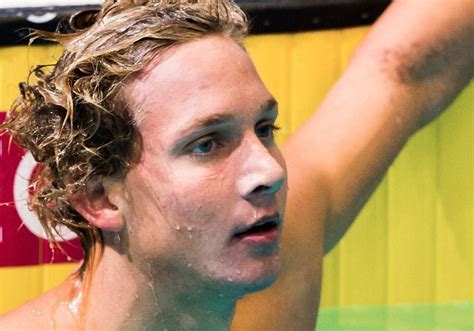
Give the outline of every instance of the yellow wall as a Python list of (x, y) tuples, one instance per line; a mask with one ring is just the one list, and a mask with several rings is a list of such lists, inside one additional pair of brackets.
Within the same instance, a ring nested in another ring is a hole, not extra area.
[[(443, 303), (474, 299), (474, 253), (473, 248), (474, 226), (474, 212), (473, 205), (474, 179), (473, 136), (474, 86), (470, 85), (444, 115), (416, 135), (407, 145), (342, 242), (325, 259), (324, 265), (322, 306), (368, 305), (414, 303)], [(347, 29), (274, 36), (257, 36), (248, 38), (247, 45), (262, 77), (281, 104), (282, 113), (281, 124), (284, 128), (280, 142), (299, 127), (322, 100), (328, 90), (343, 70), (353, 50), (367, 32), (368, 28)]]
[[(473, 130), (474, 86), (471, 85), (441, 118), (418, 134), (410, 141), (345, 238), (325, 259), (322, 306), (345, 305), (367, 305), (409, 303), (442, 303), (474, 299), (473, 206), (474, 167), (473, 154)], [(264, 81), (281, 104), (280, 124), (283, 128), (278, 139), (280, 143), (301, 125), (320, 102), (342, 71), (353, 49), (366, 33), (367, 27), (296, 34), (287, 34), (249, 37), (245, 43)], [(75, 266), (71, 264), (0, 268), (0, 313), (10, 309), (60, 282)], [(25, 78), (29, 68), (36, 63), (51, 63), (60, 51), (53, 47), (40, 46), (28, 48), (22, 47), (0, 48), (0, 109), (6, 109), (16, 95), (17, 83)]]

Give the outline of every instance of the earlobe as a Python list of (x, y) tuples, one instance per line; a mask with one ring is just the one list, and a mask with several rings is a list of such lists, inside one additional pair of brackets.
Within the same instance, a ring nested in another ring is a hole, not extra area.
[(125, 225), (124, 219), (121, 211), (115, 204), (110, 201), (106, 191), (102, 182), (95, 182), (89, 184), (83, 189), (75, 193), (69, 200), (71, 204), (76, 210), (79, 213), (93, 225), (103, 230), (112, 231), (116, 232), (122, 230)]

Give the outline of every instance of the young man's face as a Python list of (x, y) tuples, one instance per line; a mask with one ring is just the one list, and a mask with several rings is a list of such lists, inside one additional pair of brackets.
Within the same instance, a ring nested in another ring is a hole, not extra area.
[(144, 262), (156, 265), (154, 269), (161, 274), (175, 275), (187, 281), (218, 285), (241, 292), (256, 290), (270, 284), (276, 276), (278, 269), (278, 245), (286, 197), (286, 171), (284, 161), (274, 141), (272, 131), (277, 114), (276, 103), (261, 81), (248, 55), (231, 39), (220, 36), (212, 36), (174, 48), (149, 67), (147, 71), (125, 88), (125, 97), (136, 116), (144, 144), (141, 163), (131, 170), (126, 179), (127, 203), (124, 213), (130, 235), (130, 251)]

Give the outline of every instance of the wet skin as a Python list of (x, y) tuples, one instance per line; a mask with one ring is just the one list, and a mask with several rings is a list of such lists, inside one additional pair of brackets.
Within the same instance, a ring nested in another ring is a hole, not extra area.
[[(287, 182), (284, 163), (270, 133), (276, 115), (271, 96), (260, 81), (249, 58), (239, 46), (225, 37), (213, 36), (177, 47), (150, 65), (146, 71), (126, 85), (124, 92), (137, 119), (144, 141), (143, 160), (122, 180), (110, 180), (105, 183), (107, 196), (75, 206), (90, 222), (103, 230), (105, 241), (104, 256), (93, 271), (85, 325), (87, 329), (177, 329), (228, 329), (237, 297), (271, 284), (278, 274), (279, 264), (275, 230), (281, 231), (281, 224), (260, 235), (241, 233), (263, 216), (284, 214)], [(443, 110), (472, 78), (472, 56), (464, 49), (473, 39), (463, 31), (472, 31), (472, 1), (466, 1), (458, 7), (446, 2), (395, 1), (356, 52), (344, 74), (309, 121), (288, 140), (283, 151), (287, 162), (289, 187), (285, 229), (281, 234), (281, 272), (273, 286), (246, 296), (239, 304), (231, 327), (237, 330), (313, 330), (320, 294), (323, 251), (332, 248), (343, 235), (407, 139), (429, 119)], [(71, 309), (70, 283), (66, 283), (0, 319), (1, 329), (77, 329), (77, 316)], [(429, 77), (416, 75), (410, 83), (400, 79), (400, 73), (409, 73), (414, 69), (430, 73)], [(122, 239), (118, 243), (113, 239), (118, 231)], [(383, 60), (385, 54), (393, 54), (389, 61)], [(445, 48), (447, 39), (456, 41)]]
[[(144, 148), (141, 162), (127, 174), (122, 195), (110, 197), (112, 203), (122, 207), (125, 227), (130, 239), (130, 254), (136, 263), (153, 263), (160, 271), (158, 277), (178, 275), (176, 282), (189, 285), (190, 289), (197, 286), (216, 287), (223, 293), (239, 296), (266, 287), (274, 281), (279, 270), (278, 243), (283, 219), (286, 196), (286, 173), (284, 160), (274, 141), (273, 132), (278, 112), (278, 105), (261, 81), (247, 53), (231, 39), (220, 36), (212, 36), (179, 47), (165, 54), (152, 64), (124, 90), (124, 97), (132, 111), (137, 113), (138, 127), (143, 138)], [(258, 234), (235, 236), (260, 221), (273, 221), (273, 228)]]
[[(177, 47), (163, 54), (144, 71), (126, 83), (122, 94), (134, 116), (143, 139), (142, 160), (121, 179), (106, 178), (103, 183), (105, 191), (97, 196), (81, 195), (73, 201), (74, 206), (89, 222), (102, 229), (105, 243), (103, 256), (94, 268), (87, 288), (79, 287), (73, 282), (68, 282), (22, 307), (10, 315), (9, 320), (17, 323), (15, 316), (33, 315), (33, 319), (25, 319), (24, 327), (68, 329), (192, 329), (221, 330), (229, 327), (237, 299), (248, 293), (263, 289), (274, 282), (280, 271), (279, 247), (287, 192), (286, 166), (283, 157), (275, 143), (273, 133), (278, 111), (277, 103), (263, 84), (245, 50), (231, 39), (221, 36), (211, 36)], [(71, 309), (71, 302), (81, 301), (88, 310), (81, 312)]]

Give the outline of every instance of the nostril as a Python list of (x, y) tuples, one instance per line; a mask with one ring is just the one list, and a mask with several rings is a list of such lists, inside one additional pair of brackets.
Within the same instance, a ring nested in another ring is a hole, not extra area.
[(283, 179), (276, 181), (270, 185), (258, 185), (255, 189), (251, 191), (251, 195), (268, 195), (275, 194), (283, 185), (285, 181), (286, 180)]
[(259, 185), (261, 186), (256, 187), (253, 191), (252, 193), (257, 194), (264, 193), (270, 190), (272, 188), (269, 186), (263, 185)]

